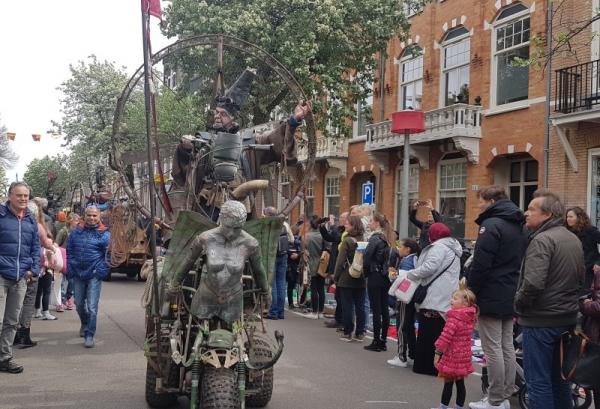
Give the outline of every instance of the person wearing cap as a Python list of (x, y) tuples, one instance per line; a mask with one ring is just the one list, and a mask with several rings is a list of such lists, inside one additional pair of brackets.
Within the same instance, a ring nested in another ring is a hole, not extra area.
[(453, 293), (458, 287), (460, 271), (460, 257), (462, 253), (462, 247), (456, 239), (451, 237), (450, 229), (444, 223), (433, 223), (428, 230), (429, 238), (431, 244), (423, 249), (414, 269), (408, 271), (407, 278), (424, 286), (429, 285), (426, 296), (420, 304), (415, 304), (417, 311), (417, 320), (419, 324), (419, 335), (417, 339), (413, 369), (415, 373), (431, 375), (437, 375), (437, 370), (434, 365), (435, 342), (442, 332), (445, 323), (444, 316), (449, 309)]
[[(234, 197), (233, 190), (246, 181), (255, 179), (255, 170), (266, 164), (278, 162), (294, 166), (297, 162), (295, 136), (295, 131), (312, 108), (310, 102), (300, 103), (289, 118), (276, 124), (271, 131), (257, 135), (250, 130), (241, 130), (236, 118), (249, 95), (252, 83), (256, 75), (255, 70), (246, 69), (233, 85), (222, 95), (217, 96), (213, 119), (206, 132), (200, 132), (194, 136), (184, 136), (175, 151), (172, 172), (174, 190), (185, 188), (195, 149), (199, 149), (198, 156), (202, 159), (196, 169), (196, 181), (202, 181), (195, 186), (200, 206), (215, 222), (218, 218), (218, 210), (229, 197), (242, 201), (250, 213), (251, 205), (246, 192), (243, 197)], [(254, 147), (252, 156), (246, 151), (241, 146)], [(227, 185), (228, 192), (223, 192), (222, 185)], [(257, 149), (258, 145), (269, 146), (265, 149)]]

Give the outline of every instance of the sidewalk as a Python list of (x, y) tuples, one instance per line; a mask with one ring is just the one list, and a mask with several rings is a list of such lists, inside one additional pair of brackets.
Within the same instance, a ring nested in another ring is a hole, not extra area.
[[(143, 338), (143, 310), (138, 306), (142, 285), (134, 287), (129, 283), (118, 282), (103, 284), (95, 349), (83, 348), (83, 340), (78, 334), (80, 324), (76, 311), (66, 311), (62, 313), (51, 312), (59, 318), (55, 321), (33, 320), (31, 332), (33, 340), (38, 341), (38, 346), (28, 349), (14, 349), (15, 359), (26, 368), (21, 375), (0, 374), (0, 409), (45, 408), (146, 408), (144, 397), (145, 369), (146, 365), (140, 342)], [(115, 295), (127, 291), (125, 298)]]

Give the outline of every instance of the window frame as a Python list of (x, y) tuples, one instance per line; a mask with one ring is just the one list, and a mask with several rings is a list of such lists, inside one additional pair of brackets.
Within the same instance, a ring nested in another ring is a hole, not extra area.
[[(453, 198), (464, 198), (465, 202), (465, 214), (463, 222), (466, 235), (466, 227), (467, 223), (466, 218), (467, 205), (468, 169), (468, 161), (466, 157), (459, 157), (461, 158), (445, 159), (439, 159), (437, 166), (437, 174), (436, 181), (437, 179), (436, 194), (435, 206), (442, 216), (441, 205), (442, 197), (445, 192), (453, 192), (462, 191), (463, 195), (449, 196), (446, 197)], [(464, 188), (454, 189), (441, 189), (441, 170), (443, 166), (448, 165), (453, 165), (461, 163), (465, 165), (465, 183)]]
[[(419, 81), (421, 84), (421, 101), (419, 107), (413, 107), (414, 110), (422, 110), (423, 88), (424, 57), (424, 50), (420, 48), (420, 55), (415, 56), (407, 49), (399, 62), (399, 70), (398, 79), (399, 89), (397, 105), (398, 110), (408, 109), (408, 107), (404, 107), (404, 87), (412, 87), (413, 93), (413, 99), (416, 95), (416, 86)], [(403, 81), (405, 64), (416, 61), (421, 58), (421, 68), (420, 77), (413, 78), (409, 81)]]
[(594, 170), (593, 163), (595, 156), (599, 162), (600, 160), (600, 148), (593, 148), (588, 150), (588, 159), (587, 192), (587, 196), (586, 211), (589, 216), (591, 224), (599, 228), (600, 223), (597, 223), (598, 220), (594, 214), (593, 211), (592, 201), (595, 195), (593, 190), (596, 190), (596, 186), (594, 186), (594, 176), (593, 174)]
[(291, 198), (286, 198), (285, 195), (284, 187), (290, 188), (289, 193), (291, 197), (291, 182), (289, 178), (289, 174), (287, 172), (283, 172), (280, 168), (278, 171), (278, 190), (277, 195), (278, 199), (277, 201), (279, 209), (283, 209), (289, 202)]
[[(330, 201), (333, 197), (338, 199), (338, 214), (335, 216), (339, 217), (340, 202), (341, 190), (341, 180), (339, 173), (335, 172), (325, 176), (324, 185), (324, 208), (323, 206), (324, 212), (324, 216), (329, 216), (327, 215), (332, 214), (330, 208)], [(337, 188), (337, 193), (333, 194), (329, 193), (330, 185), (329, 187), (329, 182), (335, 180), (337, 185), (338, 186), (333, 186)]]
[[(451, 105), (446, 105), (447, 96), (446, 89), (446, 82), (447, 84), (446, 76), (447, 72), (461, 69), (459, 68), (467, 67), (469, 71), (469, 87), (470, 85), (470, 78), (471, 46), (471, 32), (469, 32), (446, 41), (445, 39), (440, 45), (441, 54), (440, 55), (440, 81), (439, 104), (439, 108), (443, 108)], [(469, 41), (469, 58), (466, 63), (455, 65), (450, 68), (445, 68), (446, 58), (446, 50), (450, 47), (464, 41)]]
[[(539, 165), (540, 167), (539, 161), (533, 158), (520, 158), (516, 159), (509, 160), (508, 172), (507, 185), (507, 192), (510, 200), (511, 190), (512, 187), (519, 187), (519, 203), (518, 205), (524, 212), (527, 208), (528, 203), (524, 203), (525, 197), (525, 186), (534, 186), (539, 187)], [(529, 182), (525, 180), (526, 170), (526, 162), (537, 162), (538, 169), (537, 178), (535, 181), (529, 181)], [(519, 182), (512, 182), (511, 179), (512, 166), (515, 162), (520, 164), (519, 175)]]
[[(490, 92), (490, 109), (498, 108), (509, 109), (514, 106), (520, 106), (530, 98), (529, 85), (529, 79), (530, 75), (528, 75), (528, 93), (527, 97), (521, 100), (499, 105), (497, 100), (498, 76), (498, 56), (505, 53), (517, 50), (524, 47), (530, 47), (531, 33), (531, 11), (527, 9), (505, 18), (496, 21), (492, 24), (491, 47), (491, 65)], [(497, 51), (497, 30), (503, 27), (506, 27), (520, 20), (524, 20), (527, 18), (530, 22), (530, 28), (529, 26), (530, 35), (529, 40), (518, 45), (505, 48), (501, 51)], [(508, 7), (513, 7), (513, 5)]]

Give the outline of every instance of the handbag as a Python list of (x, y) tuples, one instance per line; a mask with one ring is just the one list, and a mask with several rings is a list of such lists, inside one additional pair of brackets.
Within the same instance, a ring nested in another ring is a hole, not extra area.
[(427, 295), (428, 289), (441, 275), (447, 271), (454, 262), (456, 255), (454, 257), (449, 265), (431, 281), (425, 285), (419, 285), (415, 291), (412, 300), (417, 304), (421, 304), (425, 299)]
[(407, 304), (411, 301), (416, 290), (419, 285), (417, 282), (410, 280), (407, 276), (408, 271), (404, 270), (398, 270), (398, 276), (392, 284), (388, 292), (389, 295), (394, 296), (397, 300)]
[(317, 272), (318, 275), (324, 278), (328, 277), (328, 269), (330, 257), (330, 253), (328, 251), (324, 250), (323, 250), (320, 257), (319, 264)]
[(560, 343), (560, 356), (561, 376), (563, 380), (576, 383), (583, 387), (592, 388), (600, 388), (600, 345), (594, 343), (584, 334), (578, 331), (562, 333)]

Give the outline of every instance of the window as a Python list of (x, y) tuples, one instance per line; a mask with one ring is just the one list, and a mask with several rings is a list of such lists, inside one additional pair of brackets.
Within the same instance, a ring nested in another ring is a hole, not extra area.
[(279, 177), (278, 208), (282, 209), (288, 204), (291, 197), (291, 186), (289, 178), (289, 174), (287, 172), (283, 172), (279, 169)]
[(305, 220), (309, 221), (314, 212), (314, 189), (313, 182), (309, 181), (305, 189), (305, 205), (304, 212), (302, 213), (306, 214), (307, 219)]
[(421, 110), (423, 90), (423, 61), (422, 50), (418, 47), (414, 47), (405, 51), (401, 64), (400, 79), (401, 89), (399, 105), (401, 110), (410, 109)]
[(600, 226), (600, 149), (593, 149), (589, 151), (588, 167), (589, 166), (588, 174), (589, 186), (588, 194), (590, 222), (597, 227)]
[(517, 4), (508, 8), (500, 13), (494, 31), (494, 62), (496, 85), (495, 104), (500, 105), (528, 99), (528, 92), (529, 68), (525, 66), (519, 66), (518, 61), (529, 59), (530, 20), (527, 8), (521, 4)]
[(600, 0), (594, 0), (592, 10), (592, 18), (596, 17), (596, 19), (592, 24), (592, 31), (593, 35), (591, 43), (592, 49), (591, 60), (594, 61), (600, 59), (600, 19), (597, 18), (600, 13)]
[(518, 206), (524, 211), (533, 197), (533, 193), (538, 189), (538, 161), (529, 159), (531, 160), (518, 160), (510, 162), (509, 186), (509, 198)]
[(466, 186), (467, 170), (467, 161), (463, 158), (457, 159), (447, 159), (440, 161), (439, 170), (439, 180), (438, 184), (439, 190), (439, 211), (442, 217), (443, 222), (447, 224), (451, 231), (454, 237), (464, 237), (465, 231)]
[(357, 118), (358, 128), (357, 135), (359, 136), (366, 135), (366, 126), (372, 123), (373, 119), (372, 111), (373, 103), (373, 97), (371, 93), (365, 100), (358, 103), (357, 108)]
[[(419, 164), (414, 164), (410, 166), (409, 177), (409, 210), (411, 204), (418, 199), (419, 187)], [(403, 215), (401, 214), (402, 198), (402, 178), (403, 172), (402, 163), (398, 167), (396, 178), (396, 190), (397, 208), (396, 227), (398, 231), (400, 227), (400, 220)], [(415, 226), (409, 222), (409, 228), (408, 232), (410, 237), (415, 237), (417, 232)], [(408, 215), (404, 216), (408, 218)]]
[(332, 214), (339, 217), (340, 197), (340, 179), (338, 175), (334, 176), (327, 176), (325, 180), (325, 195), (324, 212), (324, 216)]
[(403, 2), (402, 7), (403, 7), (403, 11), (407, 18), (415, 15), (420, 13), (423, 9), (423, 5), (411, 3), (415, 0), (409, 0), (411, 1), (406, 2), (408, 1)]
[(451, 105), (457, 103), (468, 103), (469, 97), (469, 89), (470, 73), (469, 69), (470, 59), (470, 38), (466, 37), (470, 33), (463, 27), (459, 27), (448, 32), (445, 36), (443, 54), (443, 79), (445, 106)]

